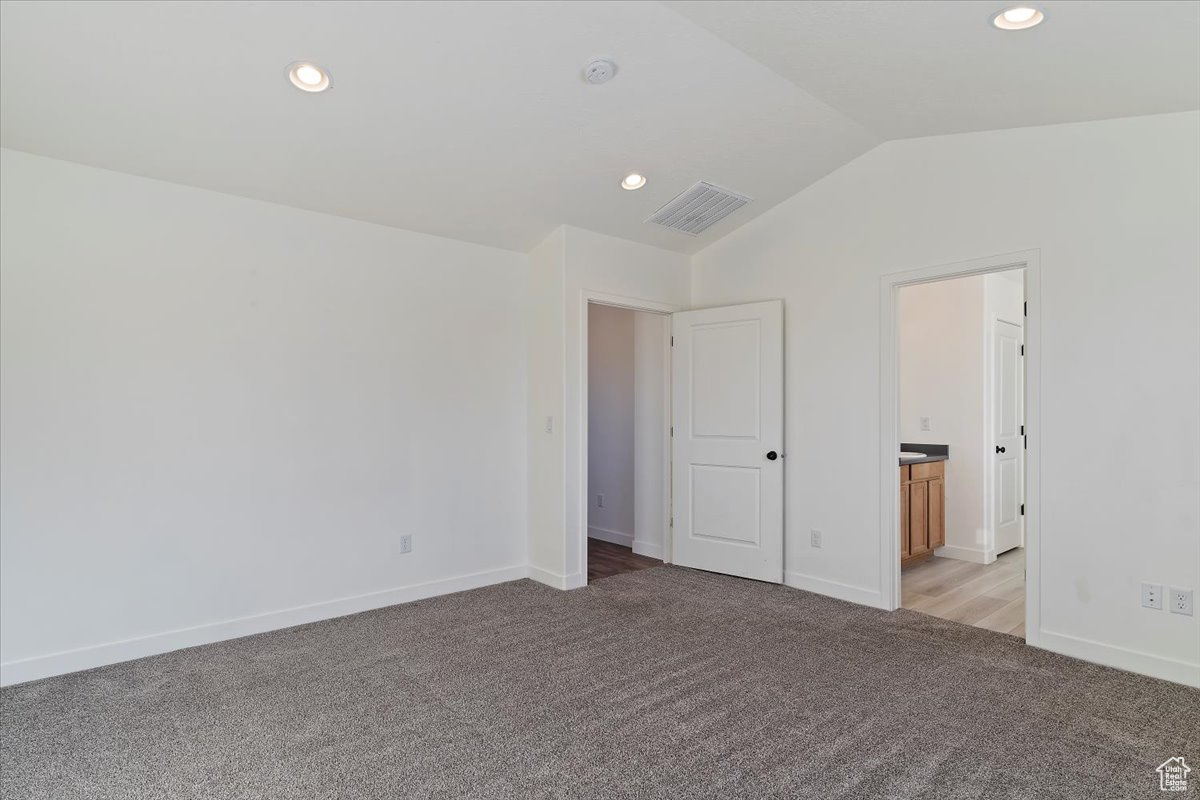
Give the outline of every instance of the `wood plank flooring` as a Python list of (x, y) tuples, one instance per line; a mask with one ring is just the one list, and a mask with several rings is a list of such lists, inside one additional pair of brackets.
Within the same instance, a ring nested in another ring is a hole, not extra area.
[(1023, 548), (1017, 548), (999, 556), (990, 566), (953, 559), (936, 557), (902, 571), (901, 576), (902, 607), (981, 628), (1024, 637), (1025, 556)]
[(588, 582), (623, 573), (661, 565), (663, 561), (633, 553), (631, 548), (588, 537)]

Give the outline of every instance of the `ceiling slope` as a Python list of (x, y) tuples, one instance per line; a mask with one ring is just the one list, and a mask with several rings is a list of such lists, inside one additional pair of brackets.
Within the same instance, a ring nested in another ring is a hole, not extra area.
[[(27, 152), (383, 224), (526, 252), (562, 223), (683, 252), (693, 252), (875, 145), (878, 139), (813, 96), (696, 24), (655, 2), (535, 2), (399, 3), (371, 2), (87, 2), (4, 2), (0, 9), (0, 144)], [(701, 179), (750, 195), (755, 201), (698, 237), (643, 223), (657, 208)], [(303, 94), (287, 83), (286, 67), (296, 60), (310, 60), (330, 70), (334, 87), (324, 94)], [(616, 79), (599, 87), (584, 82), (581, 68), (598, 55), (618, 64)], [(650, 177), (646, 188), (631, 193), (618, 187), (621, 177), (634, 170)]]
[(1200, 108), (1200, 2), (1167, 0), (1033, 0), (1047, 15), (1039, 27), (1017, 32), (1000, 31), (989, 24), (993, 14), (1019, 2), (1000, 0), (825, 2), (749, 2), (745, 0), (674, 0), (666, 4), (832, 105), (884, 140), (1194, 110)]
[[(987, 21), (1003, 2), (443, 2), (39, 2), (8, 0), (0, 4), (0, 146), (362, 220), (526, 252), (561, 223), (686, 253), (693, 253), (886, 139), (1186, 110), (1200, 108), (1200, 2), (1045, 2), (1046, 23), (1016, 34), (997, 31)], [(696, 237), (644, 223), (655, 210), (700, 180), (753, 197), (752, 202)], [(303, 58), (330, 69), (335, 87), (319, 96), (295, 91), (284, 76), (287, 65)], [(598, 55), (618, 63), (616, 79), (599, 87), (583, 82), (581, 68)], [(634, 170), (650, 177), (643, 190), (624, 192), (619, 179)]]

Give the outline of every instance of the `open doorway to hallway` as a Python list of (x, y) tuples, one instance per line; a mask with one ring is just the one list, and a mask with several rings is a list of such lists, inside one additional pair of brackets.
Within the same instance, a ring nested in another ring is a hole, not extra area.
[(898, 477), (900, 516), (901, 607), (963, 623), (1025, 637), (1025, 403), (1024, 396), (1025, 270), (1015, 269), (900, 287), (898, 305), (898, 416), (901, 448)]
[(669, 494), (664, 467), (666, 454), (668, 359), (669, 315), (592, 302), (588, 304), (587, 381), (587, 582), (662, 564), (665, 540), (664, 521)]

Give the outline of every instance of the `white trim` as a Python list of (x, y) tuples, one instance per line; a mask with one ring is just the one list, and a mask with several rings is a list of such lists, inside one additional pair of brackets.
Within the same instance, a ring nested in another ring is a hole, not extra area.
[(995, 561), (995, 556), (982, 549), (978, 549), (955, 546), (946, 546), (935, 549), (935, 556), (948, 558), (982, 564), (987, 564)]
[(1042, 630), (1038, 647), (1070, 657), (1178, 683), (1200, 688), (1200, 664), (1185, 662), (1074, 636)]
[(486, 571), (253, 615), (6, 662), (0, 665), (0, 685), (9, 685), (193, 647), (339, 617), (379, 608), (524, 578), (529, 575), (529, 568), (524, 564)]
[[(578, 425), (579, 437), (578, 490), (573, 497), (566, 498), (568, 520), (574, 515), (579, 538), (579, 547), (576, 576), (582, 577), (582, 586), (586, 584), (587, 565), (588, 459), (588, 336), (588, 304), (593, 303), (646, 312), (668, 315), (683, 310), (682, 306), (638, 298), (626, 297), (584, 289), (580, 291), (579, 384)], [(671, 362), (670, 329), (668, 324), (664, 333), (665, 360), (664, 379), (664, 418), (666, 422), (663, 432), (663, 485), (666, 500), (663, 513), (664, 550), (660, 558), (670, 564), (671, 522)], [(573, 533), (569, 525), (564, 532), (564, 553), (570, 549), (566, 546)], [(564, 418), (563, 431), (570, 430)]]
[(898, 531), (898, 497), (895, 488), (896, 453), (899, 447), (897, 352), (897, 297), (901, 286), (1024, 268), (1027, 311), (1025, 322), (1026, 461), (1025, 518), (1026, 574), (1026, 642), (1032, 646), (1040, 644), (1040, 444), (1041, 440), (1040, 387), (1042, 328), (1040, 314), (1040, 250), (1029, 250), (884, 275), (880, 278), (880, 433), (879, 446), (880, 488), (879, 563), (881, 607), (892, 611), (900, 605), (900, 575)]
[(589, 526), (587, 529), (587, 537), (632, 548), (634, 541), (634, 537), (632, 534), (615, 531), (598, 527)]
[(877, 590), (855, 586), (812, 576), (793, 571), (784, 571), (784, 585), (794, 588), (812, 592), (854, 603), (879, 608), (885, 608), (881, 594)]
[(530, 565), (528, 569), (528, 577), (535, 581), (559, 590), (569, 590), (579, 588), (586, 585), (586, 573), (573, 573), (569, 575), (563, 575)]
[(635, 554), (662, 560), (664, 549), (662, 545), (635, 540), (632, 545), (632, 549)]

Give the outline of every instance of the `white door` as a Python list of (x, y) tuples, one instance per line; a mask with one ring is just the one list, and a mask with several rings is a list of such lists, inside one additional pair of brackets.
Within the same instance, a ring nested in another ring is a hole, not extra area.
[(677, 313), (672, 316), (673, 352), (672, 527), (672, 559), (675, 564), (780, 584), (783, 574), (783, 379), (782, 300)]
[(996, 555), (1023, 544), (1023, 465), (1024, 461), (1023, 402), (1022, 327), (996, 319), (994, 334), (992, 419), (993, 459), (993, 525)]

